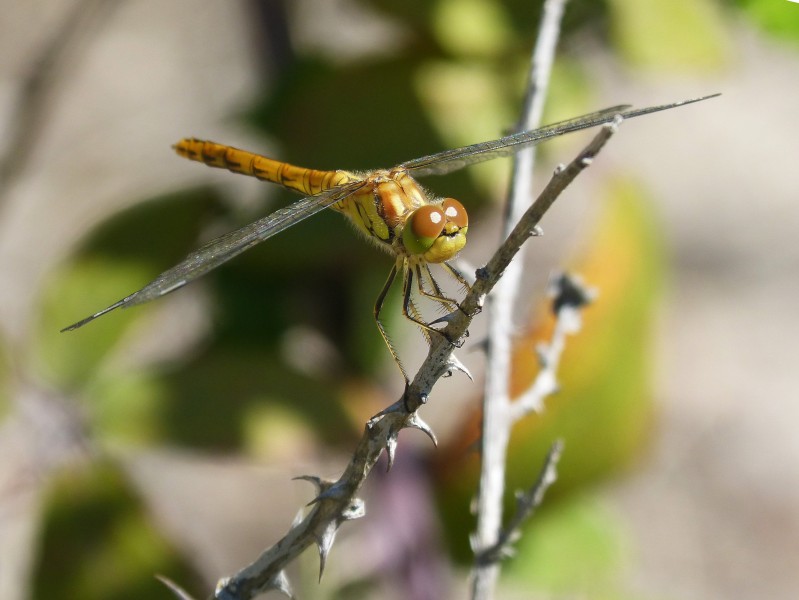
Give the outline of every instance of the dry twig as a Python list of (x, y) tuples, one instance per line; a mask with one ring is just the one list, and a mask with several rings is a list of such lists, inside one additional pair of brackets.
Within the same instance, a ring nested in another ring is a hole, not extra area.
[[(483, 400), (483, 417), (481, 443), (481, 473), (476, 505), (477, 527), (471, 539), (476, 558), (497, 544), (502, 522), (502, 501), (505, 489), (505, 461), (512, 423), (508, 416), (511, 345), (513, 325), (514, 305), (522, 277), (523, 264), (521, 255), (510, 264), (505, 277), (489, 299), (489, 324), (487, 361)], [(532, 53), (527, 91), (522, 110), (520, 129), (533, 129), (540, 125), (551, 70), (555, 55), (566, 0), (547, 0), (544, 5), (536, 43)], [(514, 167), (504, 225), (506, 235), (532, 200), (532, 182), (536, 148), (532, 147), (521, 152), (514, 158)], [(486, 599), (492, 596), (499, 570), (498, 565), (477, 560), (472, 571), (472, 598)]]

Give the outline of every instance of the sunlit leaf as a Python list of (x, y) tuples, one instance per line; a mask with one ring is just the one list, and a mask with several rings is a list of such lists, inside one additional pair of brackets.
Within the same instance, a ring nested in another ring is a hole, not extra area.
[(516, 556), (507, 564), (507, 574), (512, 583), (524, 583), (526, 587), (552, 594), (570, 596), (588, 594), (592, 598), (618, 598), (618, 589), (623, 572), (626, 546), (622, 524), (588, 496), (582, 495), (567, 500), (549, 510), (544, 510), (535, 516), (535, 535), (523, 535), (516, 546)]
[(505, 50), (514, 42), (514, 33), (509, 24), (507, 15), (500, 4), (487, 0), (444, 0), (436, 3), (432, 21), (433, 30), (439, 43), (452, 54), (464, 56), (489, 56), (496, 55)]
[(611, 28), (615, 45), (625, 58), (635, 66), (674, 71), (705, 71), (719, 67), (725, 62), (730, 44), (725, 31), (719, 8), (709, 0), (675, 0), (668, 2), (656, 0), (609, 0)]
[(141, 315), (131, 310), (124, 310), (105, 318), (103, 324), (95, 323), (74, 332), (60, 333), (61, 329), (82, 317), (92, 313), (139, 287), (147, 281), (148, 270), (144, 264), (101, 257), (93, 257), (77, 261), (54, 277), (45, 291), (35, 347), (36, 354), (34, 358), (48, 379), (65, 386), (73, 386), (87, 380), (118, 341), (134, 319)]
[(775, 37), (795, 42), (799, 41), (799, 3), (783, 0), (736, 0), (736, 2), (747, 16), (760, 27)]

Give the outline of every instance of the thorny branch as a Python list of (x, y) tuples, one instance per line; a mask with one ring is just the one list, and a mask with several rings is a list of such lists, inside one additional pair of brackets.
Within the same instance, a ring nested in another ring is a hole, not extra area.
[[(620, 116), (614, 122), (603, 126), (595, 137), (568, 166), (559, 166), (548, 184), (486, 265), (476, 271), (476, 281), (462, 303), (460, 309), (446, 319), (448, 323), (439, 335), (434, 335), (428, 355), (413, 380), (399, 400), (374, 417), (367, 423), (350, 462), (339, 479), (333, 482), (307, 477), (317, 488), (317, 496), (311, 503), (311, 510), (295, 522), (285, 536), (248, 566), (229, 578), (221, 580), (211, 598), (218, 600), (248, 600), (270, 589), (278, 589), (290, 596), (291, 592), (283, 568), (310, 545), (315, 544), (320, 552), (320, 577), (337, 530), (344, 521), (363, 515), (363, 502), (356, 496), (384, 449), (388, 453), (389, 465), (393, 462), (399, 431), (407, 426), (422, 430), (435, 442), (433, 432), (416, 411), (427, 402), (431, 390), (440, 377), (455, 370), (465, 370), (453, 353), (458, 341), (463, 339), (472, 320), (481, 310), (487, 295), (501, 278), (510, 262), (527, 239), (536, 234), (538, 223), (564, 189), (586, 168), (616, 130), (621, 120)], [(169, 585), (178, 598), (188, 600), (190, 596), (170, 581)]]

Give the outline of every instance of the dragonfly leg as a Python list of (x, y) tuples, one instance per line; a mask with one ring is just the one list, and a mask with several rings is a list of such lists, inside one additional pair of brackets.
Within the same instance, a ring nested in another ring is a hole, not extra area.
[[(406, 264), (403, 273), (403, 314), (413, 322), (417, 324), (422, 323), (429, 325), (423, 318), (419, 309), (414, 299), (412, 292), (412, 284), (413, 280), (410, 265)], [(427, 327), (421, 327), (421, 331), (428, 343), (430, 345), (432, 341)]]
[(398, 354), (393, 345), (389, 337), (385, 328), (380, 319), (380, 314), (386, 297), (397, 275), (399, 263), (395, 263), (391, 270), (387, 279), (377, 298), (374, 308), (374, 317), (379, 331), (391, 355), (402, 374), (406, 382), (406, 387), (409, 383), (409, 379), (406, 371), (399, 358)]
[[(421, 295), (430, 299), (438, 303), (447, 310), (451, 312), (457, 309), (458, 302), (444, 295), (439, 285), (433, 276), (427, 264), (423, 266), (416, 264), (415, 270), (417, 281), (417, 287)], [(432, 288), (432, 293), (427, 291), (424, 286), (425, 275)]]
[[(433, 327), (421, 318), (419, 311), (413, 302), (411, 296), (413, 288), (413, 270), (407, 267), (404, 273), (402, 315), (420, 327), (428, 341), (431, 342), (430, 332), (434, 332), (440, 335), (444, 335), (441, 331)], [(447, 339), (451, 344), (455, 344), (454, 340)]]
[[(466, 278), (458, 269), (448, 262), (443, 262), (442, 265), (450, 274), (454, 278), (462, 285), (467, 292), (471, 290), (471, 285)], [(458, 304), (457, 308), (462, 311), (460, 304)]]

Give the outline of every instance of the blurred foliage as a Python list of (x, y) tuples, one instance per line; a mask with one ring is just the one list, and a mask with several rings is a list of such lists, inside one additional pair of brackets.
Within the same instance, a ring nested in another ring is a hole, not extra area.
[(58, 481), (53, 482), (47, 516), (43, 525), (41, 545), (31, 597), (35, 599), (68, 598), (115, 600), (167, 597), (168, 593), (154, 575), (167, 572), (171, 578), (186, 582), (193, 580), (195, 576), (150, 520), (147, 512), (128, 487), (127, 483), (111, 465), (96, 462), (89, 470), (64, 472)]
[(596, 600), (620, 600), (626, 597), (621, 580), (627, 554), (630, 550), (630, 542), (625, 538), (623, 526), (613, 514), (603, 508), (595, 498), (586, 494), (576, 494), (536, 516), (534, 530), (531, 534), (522, 536), (516, 546), (516, 555), (507, 565), (507, 577), (517, 586), (531, 587), (557, 597), (584, 596)]
[(732, 3), (741, 9), (742, 13), (752, 22), (769, 34), (778, 39), (794, 42), (799, 42), (799, 4), (786, 0), (779, 1), (769, 0), (727, 0), (728, 3)]
[[(518, 423), (513, 432), (508, 453), (507, 490), (527, 488), (539, 470), (539, 462), (555, 439), (564, 438), (566, 447), (558, 469), (558, 483), (549, 491), (547, 505), (591, 482), (597, 481), (635, 462), (649, 438), (649, 424), (652, 419), (652, 401), (649, 389), (652, 332), (660, 285), (665, 270), (662, 245), (655, 220), (641, 190), (627, 181), (617, 180), (604, 191), (605, 207), (594, 235), (580, 259), (568, 270), (582, 275), (588, 286), (600, 289), (600, 297), (584, 310), (582, 331), (568, 340), (559, 374), (560, 392), (547, 401), (544, 413), (529, 416)], [(453, 552), (468, 560), (467, 534), (472, 520), (468, 508), (478, 481), (479, 461), (473, 449), (480, 435), (480, 414), (476, 411), (464, 425), (464, 433), (452, 446), (436, 454), (439, 496), (446, 507), (441, 513), (447, 525)], [(517, 339), (514, 345), (512, 393), (516, 396), (528, 388), (539, 370), (535, 344), (549, 339), (555, 320), (548, 305), (539, 307), (531, 320), (535, 325)], [(506, 511), (513, 511), (512, 497), (508, 495)]]
[(720, 18), (720, 11), (714, 0), (673, 0), (669, 2), (654, 0), (609, 0), (614, 45), (618, 48), (624, 58), (637, 67), (645, 67), (649, 69), (679, 71), (708, 71), (723, 65), (727, 57), (729, 42)]

